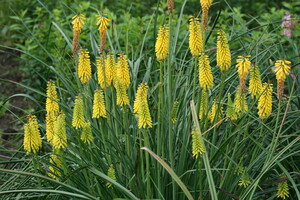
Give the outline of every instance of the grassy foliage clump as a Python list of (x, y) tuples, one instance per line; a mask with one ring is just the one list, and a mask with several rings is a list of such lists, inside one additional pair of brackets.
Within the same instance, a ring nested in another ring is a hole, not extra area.
[[(298, 77), (300, 58), (292, 39), (279, 40), (266, 30), (275, 23), (259, 25), (249, 28), (234, 11), (232, 21), (239, 24), (238, 28), (222, 23), (222, 14), (213, 15), (211, 11), (221, 3), (201, 0), (202, 9), (189, 18), (184, 12), (187, 1), (174, 5), (181, 8), (180, 12), (173, 10), (173, 1), (167, 1), (169, 9), (161, 10), (159, 4), (151, 17), (139, 24), (138, 19), (128, 17), (127, 25), (114, 20), (114, 14), (102, 12), (73, 13), (74, 17), (67, 15), (68, 22), (53, 21), (51, 25), (58, 35), (59, 44), (65, 47), (54, 53), (45, 45), (41, 45), (51, 60), (33, 59), (51, 71), (52, 80), (44, 76), (48, 88), (39, 89), (27, 88), (42, 96), (45, 102), (35, 101), (42, 109), (30, 114), (24, 133), (26, 140), (21, 148), (12, 155), (9, 161), (2, 162), (0, 167), (2, 185), (0, 194), (7, 198), (68, 199), (72, 197), (80, 199), (223, 199), (268, 199), (283, 198), (300, 199), (299, 186), (299, 103), (300, 98)], [(139, 30), (138, 40), (132, 37), (133, 32)], [(262, 31), (257, 35), (252, 33), (257, 29)], [(37, 123), (35, 115), (40, 116)], [(30, 123), (35, 125), (29, 130)], [(289, 51), (285, 51), (287, 44)]]

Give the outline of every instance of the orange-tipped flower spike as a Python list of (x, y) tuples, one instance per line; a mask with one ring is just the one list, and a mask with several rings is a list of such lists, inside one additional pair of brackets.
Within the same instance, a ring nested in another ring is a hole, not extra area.
[(277, 82), (277, 95), (280, 100), (283, 93), (283, 89), (285, 80), (287, 75), (289, 75), (290, 71), (290, 68), (291, 62), (286, 60), (277, 60), (275, 64), (275, 70)]
[(73, 30), (73, 39), (72, 43), (73, 49), (72, 49), (74, 53), (77, 52), (78, 48), (79, 44), (78, 46), (81, 31), (84, 24), (84, 22), (86, 19), (83, 14), (80, 14), (76, 15), (72, 17), (73, 21), (72, 20)]
[(98, 28), (100, 35), (100, 48), (101, 52), (103, 51), (106, 45), (106, 36), (107, 28), (109, 24), (108, 23), (110, 20), (107, 18), (101, 15), (97, 15), (98, 20), (97, 23)]
[(243, 92), (244, 91), (246, 84), (246, 78), (248, 74), (250, 67), (251, 63), (249, 59), (250, 56), (238, 56), (236, 67), (238, 70), (239, 77), (240, 79), (240, 88)]

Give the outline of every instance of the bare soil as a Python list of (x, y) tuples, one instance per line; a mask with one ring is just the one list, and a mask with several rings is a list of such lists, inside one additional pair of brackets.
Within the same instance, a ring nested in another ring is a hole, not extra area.
[[(10, 154), (7, 150), (15, 150), (19, 148), (22, 143), (23, 122), (19, 119), (23, 119), (25, 114), (22, 110), (29, 108), (30, 104), (24, 97), (13, 97), (13, 95), (18, 94), (25, 93), (25, 90), (20, 86), (12, 82), (20, 83), (24, 77), (22, 72), (20, 69), (20, 64), (17, 60), (19, 53), (15, 51), (12, 51), (4, 49), (6, 50), (0, 51), (0, 160), (6, 160)], [(8, 98), (8, 108), (4, 114), (1, 110), (3, 110), (3, 104)]]

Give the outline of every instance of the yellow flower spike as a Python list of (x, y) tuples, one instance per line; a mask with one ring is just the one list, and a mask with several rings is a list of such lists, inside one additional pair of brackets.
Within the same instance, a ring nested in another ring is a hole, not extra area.
[(114, 55), (110, 53), (108, 53), (105, 63), (106, 82), (106, 87), (108, 87), (112, 85), (113, 83), (113, 79), (115, 75), (115, 71), (116, 65), (114, 57)]
[(245, 167), (243, 170), (243, 173), (239, 182), (238, 185), (245, 188), (249, 185), (251, 184), (250, 177)]
[(129, 105), (129, 100), (125, 87), (120, 83), (119, 79), (116, 79), (115, 84), (116, 91), (117, 95), (117, 105), (123, 106), (128, 105)]
[(209, 59), (207, 55), (203, 54), (202, 53), (199, 59), (199, 82), (202, 89), (206, 91), (210, 89), (213, 85), (213, 77), (212, 73)]
[(144, 82), (140, 84), (137, 90), (136, 97), (134, 103), (134, 114), (135, 112), (137, 119), (138, 117), (138, 127), (141, 128), (146, 128), (147, 126), (152, 127), (152, 122), (151, 115), (149, 109), (147, 97), (148, 95), (148, 87), (146, 83)]
[(203, 139), (201, 135), (199, 130), (194, 126), (192, 130), (192, 153), (193, 157), (198, 158), (198, 156), (205, 152), (205, 149)]
[(217, 66), (219, 66), (222, 73), (228, 70), (231, 65), (231, 54), (226, 34), (221, 28), (218, 32), (217, 45)]
[[(108, 170), (108, 174), (107, 172), (108, 177), (112, 178), (111, 179), (116, 181), (117, 179), (116, 180), (115, 170), (112, 164), (111, 164)], [(106, 183), (107, 188), (111, 188), (113, 185), (109, 182)]]
[(86, 121), (85, 122), (84, 113), (84, 109), (83, 100), (81, 96), (82, 95), (78, 95), (75, 100), (74, 104), (75, 104), (73, 111), (73, 113), (72, 126), (76, 128), (76, 129), (80, 128), (84, 126)]
[(168, 11), (169, 16), (172, 12), (174, 8), (174, 0), (167, 0), (168, 10)]
[(97, 71), (98, 83), (101, 87), (101, 88), (105, 89), (107, 87), (106, 82), (106, 70), (105, 61), (105, 57), (102, 53), (99, 58), (98, 56), (96, 63), (97, 65)]
[(55, 113), (51, 112), (50, 113), (46, 113), (46, 132), (47, 140), (52, 146), (53, 144), (54, 128), (54, 122), (55, 122), (57, 117)]
[(157, 38), (156, 42), (155, 47), (156, 56), (158, 61), (162, 61), (166, 59), (169, 51), (169, 33), (168, 26), (166, 25), (164, 25), (160, 27)]
[(103, 51), (105, 47), (106, 43), (106, 36), (107, 28), (109, 24), (108, 22), (110, 21), (109, 19), (101, 15), (97, 15), (98, 20), (97, 23), (98, 28), (100, 35), (100, 50)]
[(50, 156), (50, 161), (51, 165), (49, 167), (49, 171), (48, 176), (53, 178), (57, 180), (58, 180), (58, 179), (61, 175), (61, 173), (59, 169), (61, 169), (63, 166), (61, 159), (61, 158), (56, 155), (55, 156), (54, 154)]
[(189, 28), (189, 46), (191, 53), (194, 57), (198, 57), (203, 51), (203, 42), (201, 30), (199, 19), (192, 16), (190, 19)]
[(210, 8), (212, 4), (212, 0), (200, 0), (201, 5), (202, 9), (202, 18), (203, 28), (206, 29), (207, 29), (208, 25), (208, 14), (209, 8)]
[(58, 101), (58, 97), (55, 85), (56, 84), (52, 81), (48, 81), (47, 85), (47, 89), (46, 96), (47, 94), (46, 105), (46, 109), (47, 113), (53, 112), (54, 113), (58, 113), (59, 111), (59, 106), (57, 102)]
[(79, 14), (77, 15), (76, 15), (72, 17), (73, 21), (72, 20), (73, 30), (73, 39), (72, 44), (73, 48), (72, 51), (75, 52), (78, 50), (78, 44), (80, 36), (81, 31), (84, 24), (84, 22), (86, 19), (83, 14)]
[(238, 115), (235, 108), (234, 107), (233, 103), (231, 99), (231, 95), (232, 94), (228, 93), (228, 104), (227, 102), (228, 106), (227, 104), (226, 115), (227, 117), (232, 120), (236, 120), (238, 119)]
[(57, 118), (55, 122), (54, 123), (54, 130), (53, 143), (53, 147), (55, 150), (62, 149), (67, 147), (67, 137), (66, 126), (65, 115), (64, 113), (60, 113)]
[(223, 111), (223, 107), (220, 108), (218, 116), (216, 116), (219, 106), (215, 98), (215, 100), (213, 104), (210, 112), (209, 115), (210, 122), (213, 123), (216, 117), (216, 122), (220, 121), (222, 119)]
[(287, 180), (285, 180), (283, 181), (279, 183), (278, 182), (277, 194), (277, 198), (287, 199), (289, 196), (289, 191), (288, 184)]
[(209, 10), (210, 6), (211, 8), (212, 2), (214, 0), (200, 0), (200, 5), (201, 3), (202, 10)]
[(24, 149), (28, 155), (30, 153), (36, 154), (38, 151), (42, 146), (42, 141), (40, 132), (38, 126), (38, 122), (35, 115), (31, 115), (31, 113), (27, 118), (27, 122), (24, 126), (24, 143), (23, 141), (24, 147)]
[(91, 66), (89, 52), (85, 49), (81, 49), (80, 52), (79, 56), (78, 71), (78, 76), (80, 80), (83, 84), (85, 84), (90, 81), (92, 71)]
[(283, 93), (283, 89), (285, 80), (287, 75), (289, 75), (290, 71), (290, 68), (291, 62), (286, 60), (277, 60), (275, 64), (275, 70), (277, 82), (277, 95), (279, 99), (280, 99)]
[(208, 97), (207, 91), (202, 90), (201, 95), (199, 110), (199, 118), (200, 120), (204, 119), (206, 118), (204, 118), (207, 113)]
[(254, 100), (255, 99), (261, 94), (262, 90), (262, 83), (259, 69), (258, 65), (254, 64), (251, 70), (250, 71), (250, 75), (249, 88), (249, 92)]
[(93, 141), (93, 138), (91, 126), (90, 122), (86, 122), (84, 126), (83, 127), (82, 133), (80, 138), (84, 143), (89, 144)]
[(241, 91), (240, 87), (239, 87), (236, 92), (234, 103), (235, 109), (236, 107), (236, 112), (238, 115), (238, 117), (241, 113), (242, 112), (248, 112), (248, 107), (246, 97), (244, 92), (242, 91)]
[(107, 117), (106, 115), (106, 111), (104, 97), (103, 91), (100, 89), (96, 89), (94, 94), (93, 111), (92, 118), (98, 118), (102, 117), (106, 118)]
[(172, 119), (171, 119), (173, 124), (176, 123), (177, 119), (178, 105), (179, 101), (178, 103), (178, 100), (175, 100), (173, 104), (172, 113)]
[(246, 84), (245, 86), (246, 82), (246, 78), (248, 74), (250, 67), (251, 63), (249, 59), (251, 57), (249, 56), (238, 56), (236, 67), (238, 70), (239, 77), (240, 79), (240, 86), (242, 91), (244, 91)]
[(258, 101), (258, 114), (261, 119), (267, 119), (270, 114), (271, 114), (272, 110), (272, 84), (264, 83), (263, 84), (263, 91)]
[(127, 58), (128, 57), (124, 54), (120, 54), (119, 59), (118, 57), (117, 68), (117, 77), (119, 82), (126, 91), (129, 87), (130, 83), (130, 77), (129, 66)]

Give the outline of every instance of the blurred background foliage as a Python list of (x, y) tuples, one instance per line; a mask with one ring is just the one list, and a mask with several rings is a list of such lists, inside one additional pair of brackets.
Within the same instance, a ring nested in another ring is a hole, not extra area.
[[(2, 28), (0, 38), (1, 45), (17, 48), (22, 52), (19, 59), (21, 65), (21, 69), (24, 73), (25, 77), (23, 83), (35, 88), (45, 88), (46, 81), (43, 79), (49, 80), (53, 75), (50, 70), (44, 67), (41, 63), (51, 63), (54, 67), (62, 64), (67, 65), (72, 64), (70, 59), (71, 53), (67, 43), (61, 30), (64, 30), (65, 37), (72, 37), (71, 18), (77, 13), (82, 13), (86, 15), (87, 19), (86, 24), (81, 35), (81, 47), (91, 46), (91, 38), (97, 38), (96, 15), (99, 12), (107, 14), (112, 21), (113, 28), (110, 29), (111, 42), (119, 48), (117, 51), (122, 49), (130, 57), (136, 59), (140, 53), (135, 49), (141, 49), (141, 45), (150, 52), (143, 52), (145, 56), (153, 57), (154, 53), (153, 49), (156, 36), (157, 27), (164, 23), (166, 18), (165, 13), (167, 2), (162, 0), (140, 0), (128, 1), (106, 0), (99, 1), (93, 0), (88, 1), (76, 0), (61, 0), (57, 1), (45, 0), (1, 0), (2, 5), (0, 9), (0, 23)], [(287, 1), (275, 0), (271, 1), (259, 0), (252, 1), (240, 0), (222, 0), (218, 1), (214, 1), (214, 5), (210, 11), (211, 21), (218, 20), (215, 26), (222, 26), (232, 36), (245, 32), (250, 37), (236, 38), (230, 38), (230, 45), (232, 49), (243, 40), (268, 40), (270, 46), (275, 41), (283, 43), (288, 42), (287, 38), (281, 36), (282, 30), (281, 26), (282, 18), (286, 12), (291, 13), (293, 17), (299, 16), (300, 12), (300, 1)], [(198, 16), (200, 9), (199, 0), (190, 0), (186, 2), (183, 14), (183, 18), (186, 23), (181, 25), (178, 41), (182, 41), (187, 37), (188, 21), (191, 14)], [(176, 12), (179, 13), (184, 0), (175, 0), (175, 4)], [(179, 53), (183, 55), (187, 52), (183, 49), (188, 49), (187, 40), (185, 40)], [(293, 39), (300, 37), (299, 25), (293, 31)], [(214, 40), (208, 40), (211, 44), (208, 46), (214, 46)], [(286, 56), (288, 57), (289, 49), (285, 49)], [(213, 32), (211, 37), (216, 38), (216, 33)], [(175, 15), (174, 20), (177, 20), (178, 15)], [(156, 11), (160, 15), (153, 15)], [(293, 46), (289, 51), (293, 53)], [(146, 36), (143, 33), (149, 32)]]

